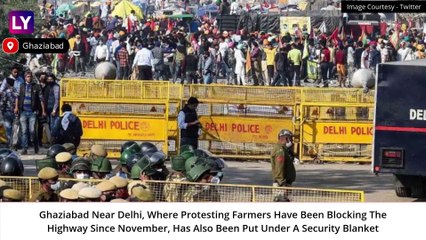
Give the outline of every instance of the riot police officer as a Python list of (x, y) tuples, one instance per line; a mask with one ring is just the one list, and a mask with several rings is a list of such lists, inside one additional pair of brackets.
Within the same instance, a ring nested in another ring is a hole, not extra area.
[(57, 191), (60, 187), (60, 183), (58, 180), (58, 173), (56, 169), (50, 167), (46, 167), (42, 169), (41, 169), (38, 175), (39, 180), (40, 184), (40, 191), (33, 196), (30, 201), (35, 202), (58, 202), (59, 199), (57, 194), (54, 192)]

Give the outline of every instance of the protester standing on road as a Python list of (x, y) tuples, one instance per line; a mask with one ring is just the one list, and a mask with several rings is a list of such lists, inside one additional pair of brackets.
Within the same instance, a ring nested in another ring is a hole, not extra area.
[(19, 91), (17, 100), (15, 104), (15, 114), (19, 114), (22, 131), (21, 138), (22, 136), (22, 145), (23, 149), (21, 154), (26, 156), (29, 144), (28, 141), (28, 136), (27, 132), (29, 128), (31, 140), (34, 146), (34, 152), (37, 154), (39, 150), (39, 145), (38, 138), (35, 137), (35, 132), (36, 122), (38, 114), (41, 109), (42, 117), (46, 117), (46, 113), (45, 108), (43, 101), (44, 98), (41, 89), (40, 85), (36, 84), (33, 80), (33, 75), (31, 71), (27, 71), (24, 76), (25, 76), (25, 83), (21, 85)]
[(296, 171), (293, 162), (294, 155), (291, 149), (293, 146), (292, 137), (293, 139), (293, 135), (288, 129), (284, 129), (279, 132), (278, 137), (278, 143), (274, 147), (271, 153), (272, 174), (273, 178), (273, 186), (277, 187), (290, 186), (295, 181), (296, 177)]
[(17, 96), (17, 92), (15, 88), (14, 89), (14, 84), (15, 80), (12, 78), (7, 77), (9, 78), (6, 78), (7, 83), (7, 87), (6, 88), (3, 92), (3, 94), (0, 100), (0, 108), (2, 113), (3, 119), (3, 123), (6, 131), (7, 141), (7, 146), (10, 147), (12, 146), (12, 135), (13, 123), (15, 119), (14, 109)]
[(194, 97), (190, 97), (187, 102), (183, 109), (179, 112), (178, 119), (178, 126), (180, 130), (181, 136), (180, 142), (180, 146), (191, 145), (194, 149), (198, 149), (198, 142), (199, 132), (201, 125), (198, 119), (198, 116), (196, 110), (199, 103), (198, 99)]

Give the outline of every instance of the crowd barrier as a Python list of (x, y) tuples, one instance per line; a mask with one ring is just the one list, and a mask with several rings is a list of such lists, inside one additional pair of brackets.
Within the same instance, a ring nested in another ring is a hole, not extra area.
[[(169, 129), (168, 125), (169, 119), (170, 102), (171, 96), (175, 99), (179, 99), (180, 90), (170, 92), (176, 88), (170, 87), (168, 82), (121, 81), (76, 79), (61, 79), (61, 93), (60, 100), (61, 104), (68, 103), (73, 107), (73, 111), (80, 117), (83, 127), (83, 134), (81, 143), (79, 148), (80, 154), (88, 151), (93, 144), (103, 144), (108, 151), (110, 157), (119, 157), (119, 150), (122, 143), (129, 140), (142, 141), (149, 141), (154, 143), (167, 154), (168, 150), (168, 143)], [(180, 106), (173, 105), (176, 109)]]
[[(247, 185), (221, 184), (210, 184), (181, 182), (147, 181), (147, 185), (153, 192), (157, 201), (161, 202), (172, 199), (174, 201), (217, 202), (271, 202), (278, 201), (305, 202), (365, 202), (365, 197), (363, 191), (329, 189), (319, 189), (288, 187), (282, 188), (265, 186)], [(28, 201), (32, 196), (38, 192), (40, 188), (40, 184), (38, 179), (34, 177), (7, 177), (1, 176), (0, 179), (4, 181), (13, 188), (22, 192), (25, 196), (25, 201)], [(173, 188), (176, 196), (177, 197), (171, 198), (164, 194), (164, 188)], [(86, 182), (91, 185), (97, 184), (100, 180), (77, 180)], [(69, 181), (77, 181), (74, 179), (60, 179), (61, 183)], [(189, 192), (191, 197), (187, 197)]]
[(277, 140), (277, 133), (284, 128), (294, 131), (297, 153), (301, 161), (370, 161), (371, 155), (374, 90), (364, 94), (362, 89), (326, 89), (258, 86), (202, 85), (195, 84), (191, 85), (173, 84), (162, 81), (111, 81), (72, 79), (63, 79), (61, 85), (61, 103), (70, 103), (83, 122), (84, 132), (81, 149), (86, 152), (91, 144), (98, 143), (106, 145), (109, 151), (113, 151), (112, 157), (119, 156), (116, 151), (125, 140), (150, 141), (156, 144), (164, 151), (172, 155), (176, 154), (179, 148), (179, 132), (177, 124), (177, 115), (190, 95), (196, 97), (201, 101), (198, 108), (202, 130), (199, 143), (200, 148), (206, 149), (217, 155), (227, 158), (256, 159), (268, 159), (273, 145)]

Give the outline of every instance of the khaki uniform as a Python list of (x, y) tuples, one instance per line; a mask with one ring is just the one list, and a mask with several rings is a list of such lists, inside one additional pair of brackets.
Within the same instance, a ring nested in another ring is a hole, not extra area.
[(273, 149), (271, 153), (271, 160), (272, 170), (273, 182), (278, 184), (280, 186), (291, 185), (295, 181), (296, 177), (296, 173), (292, 158), (289, 153), (289, 149), (279, 144), (275, 144)]
[(55, 193), (54, 192), (50, 193), (44, 190), (45, 189), (40, 189), (40, 191), (33, 195), (33, 196), (30, 200), (30, 202), (58, 202), (59, 200), (58, 195)]
[(215, 186), (205, 186), (208, 188), (204, 188), (203, 185), (194, 185), (190, 184), (192, 185), (188, 185), (183, 197), (184, 202), (220, 202), (220, 196)]
[[(164, 187), (163, 192), (165, 199), (165, 201), (170, 202), (182, 202), (183, 200), (183, 196), (184, 184), (178, 184), (167, 183)], [(172, 171), (167, 177), (166, 181), (168, 182), (172, 182), (181, 183), (186, 181), (186, 179), (183, 173)]]

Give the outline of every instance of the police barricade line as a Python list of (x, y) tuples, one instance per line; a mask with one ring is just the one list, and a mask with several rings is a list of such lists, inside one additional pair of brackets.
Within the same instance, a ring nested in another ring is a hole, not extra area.
[(372, 104), (352, 103), (340, 104), (342, 103), (301, 103), (301, 143), (299, 147), (300, 160), (305, 161), (323, 161), (366, 162), (371, 161), (371, 149), (373, 130), (372, 122), (374, 110)]
[[(80, 117), (83, 127), (83, 131), (82, 142), (91, 142), (104, 143), (120, 141), (123, 142), (128, 140), (161, 142), (163, 152), (168, 153), (168, 124), (170, 107), (169, 102), (170, 87), (168, 82), (158, 82), (91, 80), (70, 80), (64, 79), (63, 82), (64, 87), (61, 98), (61, 105), (65, 103), (69, 103), (73, 105), (74, 112)], [(115, 144), (108, 144), (109, 157), (119, 157), (118, 150), (121, 148)], [(91, 147), (83, 144), (79, 149), (80, 152), (84, 152)], [(129, 91), (137, 94), (133, 94), (126, 95)], [(82, 92), (75, 92), (77, 88)], [(175, 113), (179, 107), (175, 106)], [(178, 90), (183, 87), (177, 87)], [(175, 96), (179, 97), (180, 93)]]
[(270, 152), (272, 148), (272, 144), (251, 143), (247, 143), (229, 142), (217, 140), (218, 141), (211, 140), (207, 141), (203, 140), (199, 140), (199, 145), (201, 149), (205, 149), (209, 151), (215, 155), (219, 157), (231, 159), (233, 158), (236, 159), (270, 159)]
[[(61, 79), (61, 97), (86, 100), (93, 99), (97, 100), (104, 99), (102, 100), (112, 99), (121, 101), (123, 100), (161, 99), (168, 100), (170, 97), (170, 92), (169, 82), (139, 81), (127, 81), (105, 80), (83, 79)], [(172, 97), (179, 98), (181, 93), (174, 91)]]
[[(276, 202), (282, 201), (301, 202), (363, 202), (365, 199), (363, 191), (328, 189), (302, 188), (294, 187), (276, 187), (253, 185), (223, 184), (212, 184), (202, 183), (180, 182), (152, 181), (147, 181), (146, 184), (153, 193), (157, 201), (165, 201), (202, 202)], [(39, 190), (40, 186), (38, 179), (35, 177), (7, 177), (1, 176), (0, 179), (4, 181), (11, 187), (22, 192), (25, 196), (26, 202)], [(102, 180), (96, 179), (81, 180), (73, 179), (63, 179), (59, 179), (62, 186), (70, 182), (85, 182), (93, 186)]]

